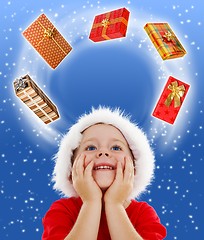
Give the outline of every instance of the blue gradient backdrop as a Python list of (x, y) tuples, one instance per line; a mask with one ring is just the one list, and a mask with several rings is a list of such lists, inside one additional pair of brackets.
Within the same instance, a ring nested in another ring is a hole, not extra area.
[[(52, 190), (52, 185), (50, 181), (54, 164), (52, 158), (56, 151), (61, 137), (74, 122), (79, 115), (90, 110), (91, 106), (104, 105), (114, 107), (119, 107), (132, 115), (132, 119), (138, 123), (146, 132), (155, 151), (156, 157), (156, 166), (155, 179), (149, 190), (140, 200), (148, 202), (154, 207), (168, 231), (167, 239), (172, 240), (204, 240), (203, 173), (204, 169), (203, 126), (204, 121), (203, 110), (203, 96), (204, 78), (203, 67), (204, 45), (204, 17), (203, 13), (204, 5), (202, 1), (189, 0), (151, 1), (143, 0), (133, 1), (97, 1), (93, 0), (85, 1), (32, 1), (13, 0), (9, 1), (1, 0), (0, 17), (0, 175), (0, 239), (41, 239), (42, 229), (42, 218), (52, 202), (59, 198), (58, 194)], [(41, 13), (45, 13), (72, 46), (73, 50), (56, 69), (52, 70), (23, 37), (22, 32), (28, 25), (38, 17)], [(28, 73), (58, 107), (61, 118), (46, 127), (14, 94), (13, 85), (14, 79)], [(170, 125), (150, 116), (167, 79), (171, 75), (191, 85), (190, 90), (174, 125)], [(131, 13), (126, 38), (97, 43), (92, 42), (87, 38), (95, 15), (122, 7), (127, 7)], [(162, 61), (146, 34), (143, 28), (146, 22), (168, 22), (186, 49), (188, 53), (185, 57), (166, 61)]]

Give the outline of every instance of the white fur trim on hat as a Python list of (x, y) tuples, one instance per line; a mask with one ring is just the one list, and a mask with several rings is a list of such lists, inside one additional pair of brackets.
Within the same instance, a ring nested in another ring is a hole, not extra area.
[(82, 132), (89, 127), (97, 123), (103, 123), (112, 125), (119, 129), (126, 139), (133, 154), (135, 163), (136, 171), (134, 182), (134, 186), (133, 191), (130, 197), (133, 198), (138, 198), (140, 194), (144, 192), (153, 179), (154, 171), (154, 155), (146, 136), (144, 133), (135, 123), (131, 122), (129, 116), (125, 115), (120, 109), (116, 109), (112, 110), (109, 108), (104, 107), (100, 107), (96, 109), (92, 108), (92, 110), (89, 114), (85, 114), (81, 116), (78, 120), (76, 124), (71, 127), (68, 132), (62, 139), (60, 144), (59, 149), (55, 157), (55, 165), (52, 179), (54, 183), (54, 189), (58, 191), (63, 195), (67, 197), (77, 196), (72, 184), (69, 179), (72, 167), (71, 162), (71, 158), (75, 149), (79, 146), (82, 136)]

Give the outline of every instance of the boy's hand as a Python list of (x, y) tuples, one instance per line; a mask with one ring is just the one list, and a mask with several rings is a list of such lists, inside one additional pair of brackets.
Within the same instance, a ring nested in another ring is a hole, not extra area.
[(91, 202), (99, 200), (101, 201), (102, 195), (101, 189), (99, 187), (95, 181), (92, 176), (92, 171), (94, 163), (92, 160), (84, 169), (84, 164), (86, 156), (82, 154), (78, 156), (77, 157), (74, 162), (72, 172), (72, 179), (74, 188), (81, 198), (83, 202)]
[(134, 168), (132, 159), (129, 157), (125, 157), (125, 165), (124, 172), (122, 168), (121, 162), (118, 162), (117, 165), (116, 176), (114, 181), (110, 187), (107, 190), (105, 194), (104, 199), (105, 203), (118, 204), (124, 204), (126, 200), (129, 196), (133, 188), (134, 176)]

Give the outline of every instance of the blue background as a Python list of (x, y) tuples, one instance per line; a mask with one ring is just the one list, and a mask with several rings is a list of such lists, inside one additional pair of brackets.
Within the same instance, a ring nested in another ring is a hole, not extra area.
[[(54, 164), (52, 157), (56, 153), (60, 138), (75, 121), (79, 115), (90, 110), (91, 106), (104, 105), (114, 107), (119, 107), (132, 115), (132, 119), (137, 122), (146, 132), (155, 151), (156, 157), (156, 166), (155, 179), (149, 191), (139, 199), (150, 203), (156, 210), (163, 224), (167, 227), (168, 235), (166, 239), (174, 239), (178, 240), (195, 239), (200, 240), (204, 239), (203, 174), (204, 167), (203, 160), (204, 155), (203, 144), (204, 137), (203, 130), (203, 100), (203, 85), (204, 28), (203, 2), (190, 0), (150, 1), (145, 0), (133, 1), (93, 1), (46, 1), (7, 1), (1, 0), (0, 17), (0, 164), (0, 239), (40, 239), (43, 230), (41, 221), (52, 202), (59, 198), (58, 194), (53, 191), (50, 180)], [(56, 69), (52, 70), (24, 38), (21, 32), (42, 13), (45, 13), (71, 45), (73, 50)], [(58, 108), (61, 118), (46, 126), (15, 96), (13, 88), (13, 80), (28, 73), (52, 100)], [(173, 126), (151, 116), (154, 107), (170, 74), (175, 77), (191, 85), (190, 90)], [(94, 16), (101, 13), (117, 9), (125, 6), (131, 12), (126, 38), (96, 43), (88, 39)], [(146, 22), (168, 22), (184, 46), (188, 53), (184, 58), (163, 61), (153, 46), (143, 28)]]

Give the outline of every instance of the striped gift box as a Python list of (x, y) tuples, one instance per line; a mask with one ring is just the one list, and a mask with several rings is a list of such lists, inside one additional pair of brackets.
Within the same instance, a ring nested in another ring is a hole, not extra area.
[(159, 53), (163, 60), (171, 59), (176, 58), (183, 57), (186, 53), (186, 51), (176, 36), (171, 28), (168, 23), (147, 23), (144, 27), (144, 28), (148, 35), (150, 39)]
[(46, 95), (37, 85), (30, 77), (29, 75), (22, 76), (24, 77), (19, 78), (14, 81), (14, 87), (16, 96), (22, 100), (45, 124), (47, 124), (56, 120), (59, 118), (59, 114), (57, 109), (55, 105), (53, 103)]

